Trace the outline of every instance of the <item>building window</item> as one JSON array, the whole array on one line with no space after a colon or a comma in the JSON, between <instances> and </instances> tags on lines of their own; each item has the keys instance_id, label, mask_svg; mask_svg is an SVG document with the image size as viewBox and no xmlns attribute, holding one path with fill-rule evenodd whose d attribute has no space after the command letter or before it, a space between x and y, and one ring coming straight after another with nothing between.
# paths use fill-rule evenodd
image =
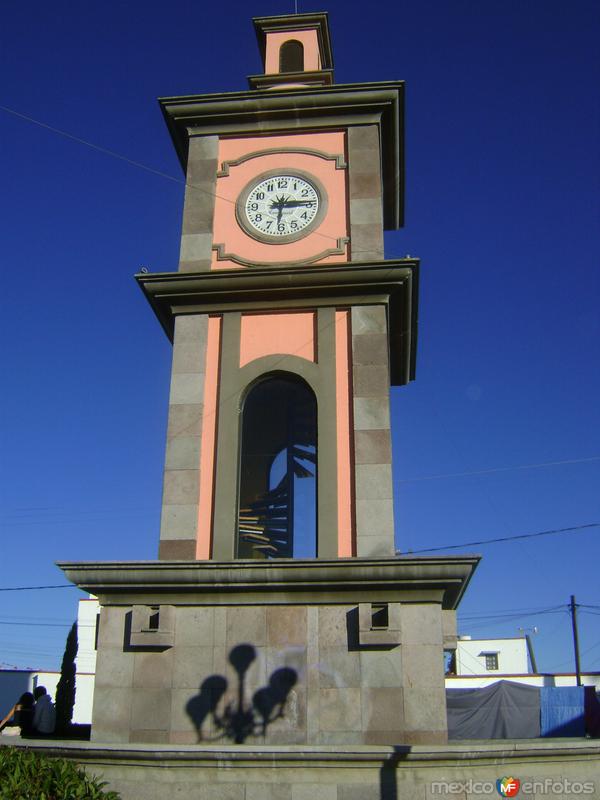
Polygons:
<instances>
[{"instance_id":1,"label":"building window","mask_svg":"<svg viewBox=\"0 0 600 800\"><path fill-rule=\"evenodd\" d=\"M499 668L498 653L484 653L485 661L485 665L486 671L497 671Z\"/></svg>"},{"instance_id":2,"label":"building window","mask_svg":"<svg viewBox=\"0 0 600 800\"><path fill-rule=\"evenodd\" d=\"M279 53L279 69L280 73L296 72L300 72L304 70L304 48L302 43L297 40L289 40L282 44Z\"/></svg>"},{"instance_id":3,"label":"building window","mask_svg":"<svg viewBox=\"0 0 600 800\"><path fill-rule=\"evenodd\" d=\"M315 395L303 380L277 375L261 381L252 388L246 397L243 408L240 471L239 516L237 558L312 558L317 556L316 495L317 451L317 411Z\"/></svg>"}]
</instances>

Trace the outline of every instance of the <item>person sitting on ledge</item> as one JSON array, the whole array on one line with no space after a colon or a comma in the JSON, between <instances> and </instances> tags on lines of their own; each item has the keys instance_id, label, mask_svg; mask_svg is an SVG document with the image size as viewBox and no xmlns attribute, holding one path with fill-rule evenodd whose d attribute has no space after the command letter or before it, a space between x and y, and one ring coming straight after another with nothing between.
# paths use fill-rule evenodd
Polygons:
<instances>
[{"instance_id":1,"label":"person sitting on ledge","mask_svg":"<svg viewBox=\"0 0 600 800\"><path fill-rule=\"evenodd\" d=\"M0 731L4 729L6 726L19 727L21 736L28 736L32 731L34 712L34 695L30 692L24 692L17 702L0 723Z\"/></svg>"},{"instance_id":2,"label":"person sitting on ledge","mask_svg":"<svg viewBox=\"0 0 600 800\"><path fill-rule=\"evenodd\" d=\"M55 708L53 703L44 686L37 686L34 690L35 703L33 721L33 732L35 735L46 736L52 735L55 731L56 717Z\"/></svg>"}]
</instances>

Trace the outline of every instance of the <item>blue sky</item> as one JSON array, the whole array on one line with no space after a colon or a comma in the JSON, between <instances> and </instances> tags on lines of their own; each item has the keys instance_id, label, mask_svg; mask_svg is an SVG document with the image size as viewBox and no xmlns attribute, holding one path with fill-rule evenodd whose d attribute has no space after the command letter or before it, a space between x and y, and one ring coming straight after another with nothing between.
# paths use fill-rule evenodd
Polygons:
<instances>
[{"instance_id":1,"label":"blue sky","mask_svg":"<svg viewBox=\"0 0 600 800\"><path fill-rule=\"evenodd\" d=\"M386 234L386 257L417 256L422 259L419 350L416 382L392 391L397 547L408 551L600 522L599 333L599 157L600 12L597 2L541 0L422 0L380 5L363 17L364 4L336 1L329 5L337 83L406 79L407 212L404 230ZM241 90L261 66L250 17L293 11L293 2L230 3L209 8L193 2L34 3L4 5L0 53L1 262L3 287L1 458L2 588L63 583L54 560L153 559L157 548L171 347L131 277L142 265L159 272L176 269L184 181L155 99L159 96ZM600 527L579 532L468 548L485 556L461 607L461 632L480 636L517 635L519 627L539 627L534 643L541 669L573 669L570 624L565 610L571 593L585 606L580 616L583 668L600 670L598 562ZM0 592L0 663L57 667L79 594L75 588L30 592ZM572 463L525 469L503 469L567 461ZM300 11L321 10L300 1Z\"/></svg>"}]
</instances>

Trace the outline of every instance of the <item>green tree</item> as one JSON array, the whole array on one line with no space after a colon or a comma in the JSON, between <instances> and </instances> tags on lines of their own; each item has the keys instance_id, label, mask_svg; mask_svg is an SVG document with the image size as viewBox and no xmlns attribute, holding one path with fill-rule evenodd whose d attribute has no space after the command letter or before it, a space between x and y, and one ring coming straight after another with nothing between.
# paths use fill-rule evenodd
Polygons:
<instances>
[{"instance_id":1,"label":"green tree","mask_svg":"<svg viewBox=\"0 0 600 800\"><path fill-rule=\"evenodd\" d=\"M74 622L67 637L61 668L61 675L57 685L55 702L56 710L56 729L58 733L68 731L72 721L76 690L76 667L75 660L78 650L77 622Z\"/></svg>"}]
</instances>

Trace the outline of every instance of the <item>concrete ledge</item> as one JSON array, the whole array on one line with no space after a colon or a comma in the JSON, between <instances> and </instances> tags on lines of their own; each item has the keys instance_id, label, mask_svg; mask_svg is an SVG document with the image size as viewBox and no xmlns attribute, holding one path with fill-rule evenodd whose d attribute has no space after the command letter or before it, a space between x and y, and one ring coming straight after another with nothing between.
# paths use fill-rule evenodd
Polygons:
<instances>
[{"instance_id":1,"label":"concrete ledge","mask_svg":"<svg viewBox=\"0 0 600 800\"><path fill-rule=\"evenodd\" d=\"M223 604L274 603L375 602L424 602L441 603L444 609L456 608L479 561L479 555L466 556L324 559L280 559L268 561L240 560L222 562L204 561L61 562L57 563L68 579L84 590L98 596L102 605L109 598L112 603L131 604L144 603L143 595L152 595L153 603L198 603Z\"/></svg>"},{"instance_id":2,"label":"concrete ledge","mask_svg":"<svg viewBox=\"0 0 600 800\"><path fill-rule=\"evenodd\" d=\"M102 744L67 740L29 739L12 737L0 737L0 746L26 747L51 756L71 758L80 761L94 761L159 762L166 766L176 762L195 762L199 765L209 763L223 765L234 762L238 765L264 763L274 766L302 762L315 766L321 763L326 767L331 762L358 762L376 765L392 761L399 765L403 762L436 762L440 763L482 761L495 764L499 760L540 760L561 757L569 758L598 759L600 768L600 740L580 739L506 740L472 740L446 745L405 745L373 746L369 745L333 746L285 745L278 746L232 745Z\"/></svg>"}]
</instances>

